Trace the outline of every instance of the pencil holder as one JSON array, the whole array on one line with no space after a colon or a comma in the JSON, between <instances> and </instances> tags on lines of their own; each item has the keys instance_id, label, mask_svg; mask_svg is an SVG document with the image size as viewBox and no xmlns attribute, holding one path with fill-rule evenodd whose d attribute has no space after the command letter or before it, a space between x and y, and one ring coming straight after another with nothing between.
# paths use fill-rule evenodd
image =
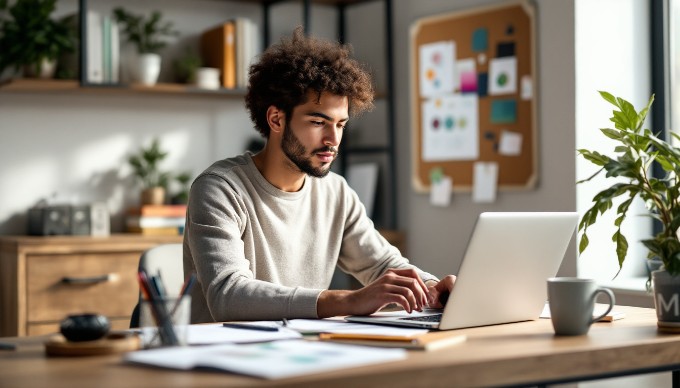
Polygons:
<instances>
[{"instance_id":1,"label":"pencil holder","mask_svg":"<svg viewBox=\"0 0 680 388\"><path fill-rule=\"evenodd\" d=\"M151 348L169 346L183 346L187 345L188 327L190 323L191 305L191 297L187 295L181 298L167 298L154 301L146 300L142 301L140 305L140 323L142 344L144 348Z\"/></svg>"}]
</instances>

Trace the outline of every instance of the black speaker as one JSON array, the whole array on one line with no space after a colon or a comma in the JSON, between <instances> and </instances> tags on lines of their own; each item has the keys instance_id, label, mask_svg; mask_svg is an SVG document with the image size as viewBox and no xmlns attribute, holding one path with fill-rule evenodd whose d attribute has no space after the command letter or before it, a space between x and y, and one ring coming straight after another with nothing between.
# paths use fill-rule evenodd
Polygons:
<instances>
[{"instance_id":1,"label":"black speaker","mask_svg":"<svg viewBox=\"0 0 680 388\"><path fill-rule=\"evenodd\" d=\"M66 235L71 234L71 207L67 205L62 206L50 206L34 208L29 209L28 216L28 235Z\"/></svg>"},{"instance_id":2,"label":"black speaker","mask_svg":"<svg viewBox=\"0 0 680 388\"><path fill-rule=\"evenodd\" d=\"M70 234L75 235L90 235L91 227L91 219L90 206L72 206L70 214L71 217Z\"/></svg>"}]
</instances>

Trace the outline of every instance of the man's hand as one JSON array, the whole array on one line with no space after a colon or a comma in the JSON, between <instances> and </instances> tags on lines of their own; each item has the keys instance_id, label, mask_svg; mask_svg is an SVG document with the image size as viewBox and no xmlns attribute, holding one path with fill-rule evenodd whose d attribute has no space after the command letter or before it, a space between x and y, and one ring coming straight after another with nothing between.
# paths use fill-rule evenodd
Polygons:
<instances>
[{"instance_id":1,"label":"man's hand","mask_svg":"<svg viewBox=\"0 0 680 388\"><path fill-rule=\"evenodd\" d=\"M434 281L428 281L427 283L429 295L429 307L434 308L443 308L449 295L453 289L456 280L456 276L452 275L448 275L438 282Z\"/></svg>"},{"instance_id":2,"label":"man's hand","mask_svg":"<svg viewBox=\"0 0 680 388\"><path fill-rule=\"evenodd\" d=\"M409 313L415 310L420 311L431 302L427 287L414 269L389 269L380 277L366 286L356 291L338 291L326 290L321 293L317 302L317 315L321 318L340 315L369 315L392 303L402 306Z\"/></svg>"}]
</instances>

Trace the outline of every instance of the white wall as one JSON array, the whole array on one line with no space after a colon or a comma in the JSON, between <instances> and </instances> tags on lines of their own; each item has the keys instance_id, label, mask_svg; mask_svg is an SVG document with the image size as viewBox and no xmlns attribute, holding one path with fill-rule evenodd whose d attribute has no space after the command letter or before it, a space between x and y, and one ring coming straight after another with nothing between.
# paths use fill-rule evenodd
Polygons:
<instances>
[{"instance_id":1,"label":"white wall","mask_svg":"<svg viewBox=\"0 0 680 388\"><path fill-rule=\"evenodd\" d=\"M84 94L41 93L17 94L0 93L0 234L25 234L25 210L44 197L55 202L76 204L106 200L113 215L112 231L121 231L123 227L121 212L125 207L138 204L138 190L125 160L142 145L147 145L153 136L160 136L163 148L171 152L162 167L177 172L189 169L195 176L215 160L243 152L250 138L259 136L252 126L243 106L243 98L219 98L188 96L115 95L91 92ZM170 81L172 61L190 44L196 44L202 31L236 15L247 16L261 24L262 11L260 5L240 2L188 1L166 0L153 2L115 1L135 13L148 13L153 9L160 9L166 19L174 21L182 36L165 50L161 81ZM76 9L76 2L61 0L56 15L68 14ZM91 2L97 11L108 12L111 3Z\"/></svg>"}]
</instances>

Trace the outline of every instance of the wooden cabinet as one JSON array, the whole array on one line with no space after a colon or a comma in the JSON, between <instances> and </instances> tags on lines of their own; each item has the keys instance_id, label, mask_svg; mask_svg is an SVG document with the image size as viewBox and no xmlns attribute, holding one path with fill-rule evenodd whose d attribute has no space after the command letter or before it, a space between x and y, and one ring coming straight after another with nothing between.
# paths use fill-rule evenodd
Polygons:
<instances>
[{"instance_id":1,"label":"wooden cabinet","mask_svg":"<svg viewBox=\"0 0 680 388\"><path fill-rule=\"evenodd\" d=\"M138 299L137 268L140 256L147 249L160 244L182 242L182 236L147 236L122 234L108 237L70 236L42 237L17 236L13 237L0 237L0 336L19 336L51 333L59 330L59 322L69 314L91 312L106 315L115 329L128 328L130 315Z\"/></svg>"}]
</instances>

